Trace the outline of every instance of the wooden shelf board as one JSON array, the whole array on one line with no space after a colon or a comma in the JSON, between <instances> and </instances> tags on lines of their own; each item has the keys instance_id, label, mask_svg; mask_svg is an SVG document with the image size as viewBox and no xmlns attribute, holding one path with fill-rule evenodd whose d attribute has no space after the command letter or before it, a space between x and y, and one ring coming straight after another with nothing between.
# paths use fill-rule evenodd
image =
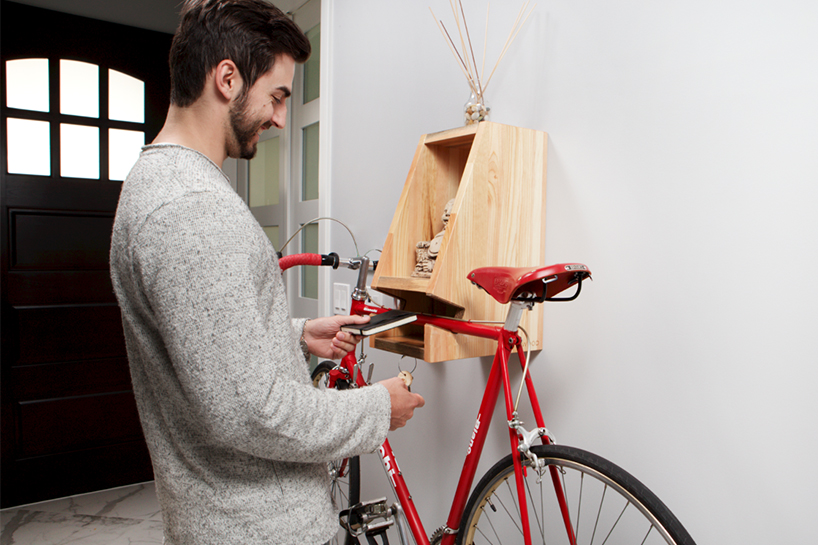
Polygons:
<instances>
[{"instance_id":1,"label":"wooden shelf board","mask_svg":"<svg viewBox=\"0 0 818 545\"><path fill-rule=\"evenodd\" d=\"M376 286L372 287L377 290L381 288L417 292L422 293L426 293L430 282L430 278L408 277L390 277L380 276Z\"/></svg>"},{"instance_id":2,"label":"wooden shelf board","mask_svg":"<svg viewBox=\"0 0 818 545\"><path fill-rule=\"evenodd\" d=\"M424 359L424 342L422 338L416 337L374 337L373 347L382 350L420 359Z\"/></svg>"},{"instance_id":3,"label":"wooden shelf board","mask_svg":"<svg viewBox=\"0 0 818 545\"><path fill-rule=\"evenodd\" d=\"M436 144L450 146L458 146L472 142L477 131L478 124L474 124L427 135L425 139L425 144Z\"/></svg>"}]
</instances>

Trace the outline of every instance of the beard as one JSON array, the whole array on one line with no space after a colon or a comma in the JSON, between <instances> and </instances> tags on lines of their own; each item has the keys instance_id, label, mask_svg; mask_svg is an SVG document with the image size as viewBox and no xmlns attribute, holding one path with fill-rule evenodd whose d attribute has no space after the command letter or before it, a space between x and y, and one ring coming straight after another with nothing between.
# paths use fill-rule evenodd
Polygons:
<instances>
[{"instance_id":1,"label":"beard","mask_svg":"<svg viewBox=\"0 0 818 545\"><path fill-rule=\"evenodd\" d=\"M247 106L248 94L242 94L231 107L229 113L230 124L232 132L232 138L228 143L228 156L236 158L251 160L256 154L257 150L257 144L252 142L254 138L263 124L257 121L253 121L250 117Z\"/></svg>"}]
</instances>

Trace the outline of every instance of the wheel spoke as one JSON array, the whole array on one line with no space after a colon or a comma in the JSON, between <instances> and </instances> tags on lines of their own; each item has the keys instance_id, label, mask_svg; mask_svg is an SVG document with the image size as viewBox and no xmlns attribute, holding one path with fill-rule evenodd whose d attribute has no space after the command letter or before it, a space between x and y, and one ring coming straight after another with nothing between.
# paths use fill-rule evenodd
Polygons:
<instances>
[{"instance_id":1,"label":"wheel spoke","mask_svg":"<svg viewBox=\"0 0 818 545\"><path fill-rule=\"evenodd\" d=\"M339 505L334 505L337 510L340 509L344 506L348 506L350 504L348 495L345 492L344 487L339 486L338 482L333 482L331 486L331 495L332 495L334 504L335 504L338 499L342 500Z\"/></svg>"},{"instance_id":2,"label":"wheel spoke","mask_svg":"<svg viewBox=\"0 0 818 545\"><path fill-rule=\"evenodd\" d=\"M487 520L496 538L498 544L502 545L502 542L495 528L491 521L491 517L487 517ZM494 544L488 536L479 528L477 529L480 533L490 544Z\"/></svg>"},{"instance_id":3,"label":"wheel spoke","mask_svg":"<svg viewBox=\"0 0 818 545\"><path fill-rule=\"evenodd\" d=\"M534 499L531 493L530 486L528 480L525 480L525 486L528 493L529 503L531 504L537 524L544 543L544 532L543 525L540 519L539 515L534 507L535 503L534 504Z\"/></svg>"},{"instance_id":4,"label":"wheel spoke","mask_svg":"<svg viewBox=\"0 0 818 545\"><path fill-rule=\"evenodd\" d=\"M562 467L558 465L557 470L560 474L560 479L562 483L562 490L565 502L567 516L569 517L568 523L570 526L574 535L573 545L579 543L577 535L577 530L570 518L570 510L568 506L570 506L570 489L566 484L566 470ZM580 487L578 510L578 517L581 507L581 492L582 488ZM577 527L580 521L577 518Z\"/></svg>"},{"instance_id":5,"label":"wheel spoke","mask_svg":"<svg viewBox=\"0 0 818 545\"><path fill-rule=\"evenodd\" d=\"M508 487L509 495L510 499L514 506L518 517L522 516L521 515L517 500L518 499L515 493L511 487L511 479L507 479L505 482L507 489ZM510 518L511 516L510 512L509 514Z\"/></svg>"},{"instance_id":6,"label":"wheel spoke","mask_svg":"<svg viewBox=\"0 0 818 545\"><path fill-rule=\"evenodd\" d=\"M627 509L631 504L627 503L622 510L611 528L606 537L602 545L605 545L613 532L616 528L622 518L622 517Z\"/></svg>"},{"instance_id":7,"label":"wheel spoke","mask_svg":"<svg viewBox=\"0 0 818 545\"><path fill-rule=\"evenodd\" d=\"M542 479L539 483L540 499L540 503L541 507L540 511L543 521L543 526L541 530L542 532L542 544L546 545L545 532L545 526L546 528L545 519L545 507L544 488L542 484Z\"/></svg>"},{"instance_id":8,"label":"wheel spoke","mask_svg":"<svg viewBox=\"0 0 818 545\"><path fill-rule=\"evenodd\" d=\"M497 500L502 507L508 515L509 519L515 526L520 534L523 535L523 531L521 526L517 522L520 515L518 509L516 510L517 514L517 518L512 514L506 506L502 499L498 497ZM516 502L514 502L515 506L516 508ZM512 502L513 500L513 494L512 496Z\"/></svg>"},{"instance_id":9,"label":"wheel spoke","mask_svg":"<svg viewBox=\"0 0 818 545\"><path fill-rule=\"evenodd\" d=\"M580 482L578 494L578 502L577 507L576 524L572 527L574 527L574 535L575 543L579 543L579 532L581 525L581 517L582 501L584 485L585 474L583 472L580 476Z\"/></svg>"},{"instance_id":10,"label":"wheel spoke","mask_svg":"<svg viewBox=\"0 0 818 545\"><path fill-rule=\"evenodd\" d=\"M597 516L594 525L594 529L592 535L591 541L591 545L593 545L595 538L596 533L601 515L602 509L604 502L605 495L607 492L607 484L603 491L602 497L600 501Z\"/></svg>"},{"instance_id":11,"label":"wheel spoke","mask_svg":"<svg viewBox=\"0 0 818 545\"><path fill-rule=\"evenodd\" d=\"M647 533L646 534L644 539L642 540L641 545L644 545L647 541L648 538L652 531L654 527L651 525L649 528Z\"/></svg>"}]
</instances>

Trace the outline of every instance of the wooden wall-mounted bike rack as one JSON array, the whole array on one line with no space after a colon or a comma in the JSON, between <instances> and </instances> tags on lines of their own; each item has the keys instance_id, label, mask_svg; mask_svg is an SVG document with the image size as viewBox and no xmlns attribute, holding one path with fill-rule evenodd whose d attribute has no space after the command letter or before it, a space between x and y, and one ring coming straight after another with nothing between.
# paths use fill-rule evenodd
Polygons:
<instances>
[{"instance_id":1,"label":"wooden wall-mounted bike rack","mask_svg":"<svg viewBox=\"0 0 818 545\"><path fill-rule=\"evenodd\" d=\"M485 266L523 267L544 265L545 204L547 133L488 122L422 136L418 146L384 246L372 284L373 288L403 300L405 310L439 314L471 320L505 320L506 308L471 284L466 275L473 269ZM491 355L496 351L496 342L452 333L427 325L423 327L410 325L385 332L371 339L371 346L433 362ZM441 216L446 203L454 198L454 205L431 279L413 277L417 242L431 240L443 227ZM542 315L541 311L526 313L522 326L530 337L532 350L542 349Z\"/></svg>"}]
</instances>

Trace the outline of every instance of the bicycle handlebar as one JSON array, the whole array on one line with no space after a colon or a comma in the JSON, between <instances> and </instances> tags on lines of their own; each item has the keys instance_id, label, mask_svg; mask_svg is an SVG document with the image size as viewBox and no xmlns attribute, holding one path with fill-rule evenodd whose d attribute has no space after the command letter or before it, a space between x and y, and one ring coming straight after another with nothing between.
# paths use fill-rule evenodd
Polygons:
<instances>
[{"instance_id":1,"label":"bicycle handlebar","mask_svg":"<svg viewBox=\"0 0 818 545\"><path fill-rule=\"evenodd\" d=\"M360 268L364 258L340 258L335 252L328 254L305 253L282 256L279 253L279 265L282 271L286 270L292 267L305 265L310 266L330 266L335 269L342 265L351 270L357 270ZM373 270L377 267L378 261L370 262L369 270Z\"/></svg>"},{"instance_id":2,"label":"bicycle handlebar","mask_svg":"<svg viewBox=\"0 0 818 545\"><path fill-rule=\"evenodd\" d=\"M282 271L295 266L307 265L310 266L330 266L337 270L341 260L337 254L333 253L326 255L311 253L302 253L279 257L279 265Z\"/></svg>"}]
</instances>

